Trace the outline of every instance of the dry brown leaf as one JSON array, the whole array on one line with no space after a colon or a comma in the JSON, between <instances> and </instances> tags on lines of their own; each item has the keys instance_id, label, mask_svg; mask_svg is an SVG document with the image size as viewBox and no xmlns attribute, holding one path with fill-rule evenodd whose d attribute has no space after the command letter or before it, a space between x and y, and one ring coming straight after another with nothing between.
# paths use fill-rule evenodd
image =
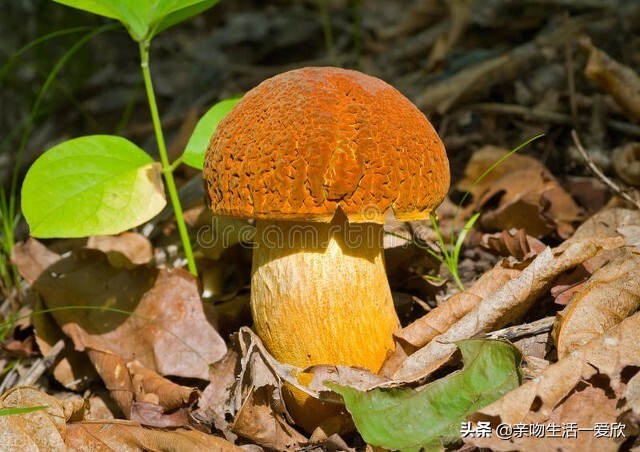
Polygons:
<instances>
[{"instance_id":1,"label":"dry brown leaf","mask_svg":"<svg viewBox=\"0 0 640 452\"><path fill-rule=\"evenodd\" d=\"M169 428L182 427L190 425L189 409L185 408L181 408L167 413L161 406L154 403L144 402L134 402L132 406L129 418L132 421L140 423L141 425L162 428Z\"/></svg>"},{"instance_id":2,"label":"dry brown leaf","mask_svg":"<svg viewBox=\"0 0 640 452\"><path fill-rule=\"evenodd\" d=\"M195 279L184 270L159 270L146 266L139 266L131 270L111 267L105 254L96 250L85 249L59 260L48 268L33 282L33 288L42 296L47 308L79 307L76 309L56 311L53 316L66 334L70 336L78 350L89 349L118 354L126 361L137 359L147 367L162 374L204 379L208 378L208 364L221 358L226 351L225 343L205 316ZM100 310L103 306L110 310Z\"/></svg>"},{"instance_id":3,"label":"dry brown leaf","mask_svg":"<svg viewBox=\"0 0 640 452\"><path fill-rule=\"evenodd\" d=\"M481 241L480 246L486 249L497 253L502 256L507 257L511 256L520 261L526 260L538 254L544 250L546 246L539 240L526 234L525 229L519 229L511 228L511 229L493 234L483 234Z\"/></svg>"},{"instance_id":4,"label":"dry brown leaf","mask_svg":"<svg viewBox=\"0 0 640 452\"><path fill-rule=\"evenodd\" d=\"M312 381L308 385L309 389L317 392L323 400L327 400L342 403L342 398L334 393L329 391L324 384L324 382L331 382L343 386L348 386L363 391L367 391L376 388L386 388L398 386L395 382L381 376L373 373L366 369L353 367L333 365L315 365L304 370L314 374Z\"/></svg>"},{"instance_id":5,"label":"dry brown leaf","mask_svg":"<svg viewBox=\"0 0 640 452\"><path fill-rule=\"evenodd\" d=\"M121 356L111 353L97 350L89 349L88 354L90 359L113 398L128 419L131 415L131 411L135 402L144 402L153 403L160 406L164 412L191 406L199 395L197 389L179 385L159 375L155 371L145 368L136 362L127 362Z\"/></svg>"},{"instance_id":6,"label":"dry brown leaf","mask_svg":"<svg viewBox=\"0 0 640 452\"><path fill-rule=\"evenodd\" d=\"M3 450L19 451L24 450L61 451L65 450L63 438L65 434L65 426L66 420L65 411L60 401L34 388L24 387L16 387L6 392L0 396L0 408L16 408L46 406L46 409L29 413L0 416L0 445Z\"/></svg>"},{"instance_id":7,"label":"dry brown leaf","mask_svg":"<svg viewBox=\"0 0 640 452\"><path fill-rule=\"evenodd\" d=\"M227 403L231 396L231 390L236 381L236 375L238 375L240 370L240 358L237 352L233 349L229 349L223 358L210 366L210 372L209 385L204 389L198 402L199 409L194 413L197 420L209 425L215 425L217 430L222 432L228 440L233 441L237 438L231 431L231 428L225 417L227 411Z\"/></svg>"},{"instance_id":8,"label":"dry brown leaf","mask_svg":"<svg viewBox=\"0 0 640 452\"><path fill-rule=\"evenodd\" d=\"M556 304L566 306L570 301L572 296L583 289L592 273L593 272L588 271L586 263L578 266L572 270L563 274L558 277L550 291L551 296L554 298Z\"/></svg>"},{"instance_id":9,"label":"dry brown leaf","mask_svg":"<svg viewBox=\"0 0 640 452\"><path fill-rule=\"evenodd\" d=\"M168 431L148 429L136 423L127 421L91 421L71 424L67 426L65 444L69 451L95 451L106 452L110 451L119 452L136 452L145 450L160 451L198 451L207 452L218 451L223 452L244 450L221 438L191 429L184 429Z\"/></svg>"},{"instance_id":10,"label":"dry brown leaf","mask_svg":"<svg viewBox=\"0 0 640 452\"><path fill-rule=\"evenodd\" d=\"M19 242L12 248L11 258L12 262L17 268L21 276L31 285L35 282L45 269L52 265L60 259L60 255L50 250L40 242L30 237L26 242Z\"/></svg>"},{"instance_id":11,"label":"dry brown leaf","mask_svg":"<svg viewBox=\"0 0 640 452\"><path fill-rule=\"evenodd\" d=\"M414 381L426 377L450 359L456 349L453 342L471 337L480 333L485 333L517 321L525 314L540 295L546 291L553 280L560 274L594 256L603 248L622 246L619 239L591 237L574 243L563 251L556 252L548 249L538 255L520 275L512 279L483 300L479 305L442 334L437 336L430 342L407 359L393 376L393 380Z\"/></svg>"},{"instance_id":12,"label":"dry brown leaf","mask_svg":"<svg viewBox=\"0 0 640 452\"><path fill-rule=\"evenodd\" d=\"M303 370L292 366L280 363L267 352L260 340L249 328L243 327L232 336L233 350L212 372L212 377L222 378L221 382L213 381L205 392L206 397L200 399L200 408L196 413L197 419L206 424L215 424L216 428L224 433L229 440L233 441L237 438L235 434L236 430L243 436L257 435L255 440L270 442L284 440L287 445L291 442L287 439L292 437L283 420L288 417L281 395L281 384L285 381L317 397L316 393L299 384L296 377ZM269 429L267 436L259 436L263 433L250 430L245 430L247 419L253 416L269 415ZM263 407L255 409L253 401L247 401L255 391L264 389L266 393L260 393L260 402L268 402L268 411ZM244 409L244 420L236 425L227 421L237 417L239 412Z\"/></svg>"},{"instance_id":13,"label":"dry brown leaf","mask_svg":"<svg viewBox=\"0 0 640 452\"><path fill-rule=\"evenodd\" d=\"M272 407L271 392L268 387L263 386L250 392L236 416L233 426L233 432L262 446L270 449L282 451L289 450L299 450L301 444L306 442L307 438L285 422L283 416L275 412Z\"/></svg>"},{"instance_id":14,"label":"dry brown leaf","mask_svg":"<svg viewBox=\"0 0 640 452\"><path fill-rule=\"evenodd\" d=\"M632 226L640 226L640 211L636 210L620 208L611 208L603 210L589 218L581 225L577 229L571 239L566 242L571 243L571 241L579 240L590 236L603 235L613 236L612 237L621 235L618 231L620 228Z\"/></svg>"},{"instance_id":15,"label":"dry brown leaf","mask_svg":"<svg viewBox=\"0 0 640 452\"><path fill-rule=\"evenodd\" d=\"M75 351L71 340L64 335L49 312L32 316L36 337L36 343L45 356L60 339L64 339L65 346L53 365L53 374L57 381L66 387L73 390L83 390L96 376L95 371L84 355ZM24 242L17 243L12 250L12 261L23 278L31 285L42 273L46 268L59 260L60 256L47 248L37 240L31 238ZM38 295L32 293L35 312L45 309Z\"/></svg>"},{"instance_id":16,"label":"dry brown leaf","mask_svg":"<svg viewBox=\"0 0 640 452\"><path fill-rule=\"evenodd\" d=\"M620 409L622 413L619 418L620 422L624 423L629 431L627 436L640 434L640 373L636 373L629 381L622 396L622 405Z\"/></svg>"},{"instance_id":17,"label":"dry brown leaf","mask_svg":"<svg viewBox=\"0 0 640 452\"><path fill-rule=\"evenodd\" d=\"M149 240L142 235L134 232L127 231L115 236L90 236L87 243L87 248L96 249L106 253L111 264L116 267L122 267L131 268L136 264L144 264L149 262L153 256L153 249Z\"/></svg>"},{"instance_id":18,"label":"dry brown leaf","mask_svg":"<svg viewBox=\"0 0 640 452\"><path fill-rule=\"evenodd\" d=\"M554 327L554 337L556 344L559 358L563 358L575 350L619 323L634 312L640 307L640 256L625 249L623 254L595 272L579 292L575 293L570 302L563 311L558 313L556 323Z\"/></svg>"},{"instance_id":19,"label":"dry brown leaf","mask_svg":"<svg viewBox=\"0 0 640 452\"><path fill-rule=\"evenodd\" d=\"M84 353L75 350L72 340L64 334L50 313L45 313L32 316L36 335L36 342L42 354L47 355L59 340L63 340L65 344L64 348L58 356L52 366L52 372L55 379L66 388L75 391L79 391L83 390L94 381L98 378L95 369ZM38 298L34 306L36 313L45 309L41 300L37 294L33 294Z\"/></svg>"},{"instance_id":20,"label":"dry brown leaf","mask_svg":"<svg viewBox=\"0 0 640 452\"><path fill-rule=\"evenodd\" d=\"M468 419L474 422L489 421L494 427L499 423L514 424L546 423L551 422L562 423L579 422L578 427L593 428L593 422L614 423L619 410L617 401L624 393L627 381L637 373L640 360L640 342L637 338L640 327L640 313L636 313L610 330L546 369L541 376L510 392L494 403L480 410ZM557 443L547 436L546 440L536 443L542 447L569 447L562 450L616 450L624 438L599 438L597 442L586 443L575 441L569 445L559 439ZM494 434L492 438L466 438L465 441L480 447L490 447L494 450L531 450L530 438L514 438L510 441L500 440Z\"/></svg>"},{"instance_id":21,"label":"dry brown leaf","mask_svg":"<svg viewBox=\"0 0 640 452\"><path fill-rule=\"evenodd\" d=\"M611 237L617 237L623 239L627 247L632 247L636 245L639 238L640 226L640 211L636 210L620 208L610 208L601 211L589 218L581 225L576 230L573 236L558 246L558 250L569 246L573 243L593 236L604 235ZM588 272L592 273L597 269L602 267L624 252L621 247L603 251L583 264Z\"/></svg>"},{"instance_id":22,"label":"dry brown leaf","mask_svg":"<svg viewBox=\"0 0 640 452\"><path fill-rule=\"evenodd\" d=\"M637 188L640 187L640 143L636 142L631 142L614 150L612 156L613 167L617 176L627 184Z\"/></svg>"},{"instance_id":23,"label":"dry brown leaf","mask_svg":"<svg viewBox=\"0 0 640 452\"><path fill-rule=\"evenodd\" d=\"M589 58L585 70L586 77L612 96L615 100L625 111L630 117L636 120L640 120L640 78L634 70L616 61L603 51L594 46L589 39L585 37L579 41L583 48L589 52Z\"/></svg>"},{"instance_id":24,"label":"dry brown leaf","mask_svg":"<svg viewBox=\"0 0 640 452\"><path fill-rule=\"evenodd\" d=\"M456 322L472 310L486 297L494 292L510 280L520 274L521 270L506 267L499 263L493 269L483 275L467 290L452 296L447 301L395 334L396 338L413 348L410 352L422 347L435 337L445 332Z\"/></svg>"},{"instance_id":25,"label":"dry brown leaf","mask_svg":"<svg viewBox=\"0 0 640 452\"><path fill-rule=\"evenodd\" d=\"M559 184L550 172L537 160L529 156L513 154L477 183L478 178L495 163L507 154L508 150L492 146L485 146L473 154L465 170L465 176L458 184L458 189L462 191L470 190L473 200L474 210L484 212L478 222L484 229L491 230L524 229L530 236L541 237L555 231L562 237L568 237L573 231L573 224L582 219L582 212L570 196Z\"/></svg>"}]
</instances>

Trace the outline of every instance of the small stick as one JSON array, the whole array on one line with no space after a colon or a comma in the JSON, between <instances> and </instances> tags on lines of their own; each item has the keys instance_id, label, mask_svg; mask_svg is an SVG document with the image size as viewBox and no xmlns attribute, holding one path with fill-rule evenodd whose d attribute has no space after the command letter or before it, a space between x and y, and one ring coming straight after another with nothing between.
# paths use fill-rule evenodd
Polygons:
<instances>
[{"instance_id":1,"label":"small stick","mask_svg":"<svg viewBox=\"0 0 640 452\"><path fill-rule=\"evenodd\" d=\"M604 183L612 189L616 193L640 210L640 203L623 190L602 172L595 164L589 156L580 141L576 131L572 129L572 136L575 144L590 170Z\"/></svg>"},{"instance_id":2,"label":"small stick","mask_svg":"<svg viewBox=\"0 0 640 452\"><path fill-rule=\"evenodd\" d=\"M34 364L24 376L20 378L16 385L17 386L33 386L36 382L54 362L58 355L65 347L64 341L61 339L54 345L48 354L35 362Z\"/></svg>"},{"instance_id":3,"label":"small stick","mask_svg":"<svg viewBox=\"0 0 640 452\"><path fill-rule=\"evenodd\" d=\"M489 333L485 336L490 339L506 339L512 341L523 337L534 336L540 334L547 333L551 330L555 320L555 316L549 316L528 324L516 325Z\"/></svg>"}]
</instances>

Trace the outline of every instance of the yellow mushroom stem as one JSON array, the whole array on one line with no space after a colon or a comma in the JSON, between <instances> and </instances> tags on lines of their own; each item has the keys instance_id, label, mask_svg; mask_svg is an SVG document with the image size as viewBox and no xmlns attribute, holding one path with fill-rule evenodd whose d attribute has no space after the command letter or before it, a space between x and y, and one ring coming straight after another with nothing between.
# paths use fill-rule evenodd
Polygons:
<instances>
[{"instance_id":1,"label":"yellow mushroom stem","mask_svg":"<svg viewBox=\"0 0 640 452\"><path fill-rule=\"evenodd\" d=\"M253 254L251 306L256 331L272 355L280 361L303 368L319 364L358 366L377 372L387 356L394 348L393 334L399 325L385 271L382 241L382 225L373 223L349 223L343 214L338 214L331 223L257 220L256 247ZM285 387L284 395L288 410L298 425L309 431L332 417L332 428L343 432L351 428L350 420L342 406L321 402L292 387ZM298 381L307 385L313 375L303 374Z\"/></svg>"}]
</instances>

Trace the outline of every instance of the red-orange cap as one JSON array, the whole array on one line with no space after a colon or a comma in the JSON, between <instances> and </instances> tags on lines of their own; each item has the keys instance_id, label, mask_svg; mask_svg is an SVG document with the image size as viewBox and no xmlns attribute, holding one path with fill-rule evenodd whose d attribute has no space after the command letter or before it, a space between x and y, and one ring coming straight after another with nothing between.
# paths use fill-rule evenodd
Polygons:
<instances>
[{"instance_id":1,"label":"red-orange cap","mask_svg":"<svg viewBox=\"0 0 640 452\"><path fill-rule=\"evenodd\" d=\"M287 72L266 80L247 93L218 126L207 151L203 173L211 209L215 215L262 219L330 221L340 207L351 221L383 223L385 214L391 207L400 221L425 218L444 199L450 183L449 166L443 144L429 121L408 99L384 81L355 71L329 67L308 67Z\"/></svg>"}]
</instances>

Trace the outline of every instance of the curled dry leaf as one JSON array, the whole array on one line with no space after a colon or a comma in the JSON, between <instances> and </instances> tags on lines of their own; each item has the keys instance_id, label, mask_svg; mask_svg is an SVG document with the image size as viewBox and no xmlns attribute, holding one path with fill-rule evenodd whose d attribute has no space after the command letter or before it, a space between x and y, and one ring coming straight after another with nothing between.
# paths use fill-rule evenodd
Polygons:
<instances>
[{"instance_id":1,"label":"curled dry leaf","mask_svg":"<svg viewBox=\"0 0 640 452\"><path fill-rule=\"evenodd\" d=\"M589 39L585 37L579 41L582 46L589 54L589 58L585 70L586 77L606 92L611 95L632 119L640 120L640 78L634 70L620 63L601 50L594 46Z\"/></svg>"},{"instance_id":2,"label":"curled dry leaf","mask_svg":"<svg viewBox=\"0 0 640 452\"><path fill-rule=\"evenodd\" d=\"M594 256L602 249L622 246L618 239L607 237L592 237L573 243L561 251L548 249L538 255L520 275L510 280L499 289L483 299L481 303L442 334L435 337L426 345L408 358L393 376L394 380L413 381L426 377L450 359L456 348L453 342L491 331L518 320L525 314L542 293L546 291L553 280L560 274Z\"/></svg>"},{"instance_id":3,"label":"curled dry leaf","mask_svg":"<svg viewBox=\"0 0 640 452\"><path fill-rule=\"evenodd\" d=\"M528 234L535 237L542 237L555 231L562 237L568 237L573 231L573 224L582 219L582 212L570 196L559 184L550 172L537 160L529 156L514 154L510 156L479 182L475 183L484 172L507 154L508 150L492 146L485 146L473 154L465 170L465 176L458 184L458 190L471 192L474 210L483 212L478 223L486 230L506 230L512 228L525 229Z\"/></svg>"},{"instance_id":4,"label":"curled dry leaf","mask_svg":"<svg viewBox=\"0 0 640 452\"><path fill-rule=\"evenodd\" d=\"M11 408L46 407L40 410L31 412L0 416L0 447L4 450L32 450L61 451L65 450L64 444L65 428L66 421L72 418L82 419L87 413L87 405L82 402L63 402L34 388L26 387L15 387L0 396L0 409Z\"/></svg>"},{"instance_id":5,"label":"curled dry leaf","mask_svg":"<svg viewBox=\"0 0 640 452\"><path fill-rule=\"evenodd\" d=\"M558 250L569 246L574 242L586 239L593 236L604 235L609 237L622 239L627 247L633 247L640 243L640 211L636 210L620 208L609 208L601 211L589 218L581 225L577 229L573 236L558 246ZM584 266L587 271L591 273L597 269L602 267L624 252L622 248L611 248L603 251L594 257L585 262Z\"/></svg>"},{"instance_id":6,"label":"curled dry leaf","mask_svg":"<svg viewBox=\"0 0 640 452\"><path fill-rule=\"evenodd\" d=\"M273 402L270 389L264 386L250 391L234 420L233 431L239 435L267 448L280 451L299 450L302 443L306 442L307 438L285 422L285 418L272 409Z\"/></svg>"},{"instance_id":7,"label":"curled dry leaf","mask_svg":"<svg viewBox=\"0 0 640 452\"><path fill-rule=\"evenodd\" d=\"M132 367L121 356L107 352L89 349L88 353L89 357L110 393L112 398L128 419L131 415L134 402L146 402L153 403L161 407L163 412L191 406L198 396L198 389L178 385L150 370L143 367L138 363ZM148 425L162 426L162 423Z\"/></svg>"},{"instance_id":8,"label":"curled dry leaf","mask_svg":"<svg viewBox=\"0 0 640 452\"><path fill-rule=\"evenodd\" d=\"M640 373L636 373L629 381L622 396L621 402L622 401L620 421L626 425L629 431L629 435L636 435L640 434Z\"/></svg>"},{"instance_id":9,"label":"curled dry leaf","mask_svg":"<svg viewBox=\"0 0 640 452\"><path fill-rule=\"evenodd\" d=\"M593 428L595 423L617 423L617 417L624 408L617 407L629 380L637 374L640 360L640 343L637 339L640 328L640 313L637 313L558 362L546 368L539 377L510 392L494 403L480 410L468 418L472 422L489 421L494 428L498 423L514 424L548 423L554 422L558 425L565 423L577 423L578 427ZM581 440L546 437L547 450L617 450L624 437L594 438L593 432L585 432ZM468 438L464 441L479 447L489 447L493 450L532 450L534 438L513 438L509 440L498 439L494 434L491 438Z\"/></svg>"},{"instance_id":10,"label":"curled dry leaf","mask_svg":"<svg viewBox=\"0 0 640 452\"><path fill-rule=\"evenodd\" d=\"M452 325L471 311L486 297L494 292L506 283L521 273L521 270L505 267L502 262L488 272L483 274L468 290L454 295L445 302L432 310L427 314L401 330L395 334L407 352L411 353L427 344L435 337L447 331Z\"/></svg>"},{"instance_id":11,"label":"curled dry leaf","mask_svg":"<svg viewBox=\"0 0 640 452\"><path fill-rule=\"evenodd\" d=\"M619 323L634 312L640 307L640 256L626 249L620 256L595 272L581 290L573 295L569 304L558 314L554 334L559 358L565 357L575 350Z\"/></svg>"},{"instance_id":12,"label":"curled dry leaf","mask_svg":"<svg viewBox=\"0 0 640 452\"><path fill-rule=\"evenodd\" d=\"M526 234L525 229L519 229L511 228L511 229L493 234L483 234L480 245L481 247L505 257L513 257L519 261L523 261L532 257L543 251L546 247L542 242L537 239Z\"/></svg>"},{"instance_id":13,"label":"curled dry leaf","mask_svg":"<svg viewBox=\"0 0 640 452\"><path fill-rule=\"evenodd\" d=\"M127 231L115 236L90 236L87 243L87 248L96 249L106 253L111 264L116 267L122 267L131 268L135 265L148 263L153 258L153 249L149 240L142 235L134 232Z\"/></svg>"},{"instance_id":14,"label":"curled dry leaf","mask_svg":"<svg viewBox=\"0 0 640 452\"><path fill-rule=\"evenodd\" d=\"M211 452L242 451L243 449L232 444L221 438L191 429L183 429L168 431L145 428L134 422L116 420L107 422L102 421L82 422L68 425L66 434L65 443L67 450L80 452L90 450L109 452L148 450L157 451L178 451Z\"/></svg>"},{"instance_id":15,"label":"curled dry leaf","mask_svg":"<svg viewBox=\"0 0 640 452\"><path fill-rule=\"evenodd\" d=\"M637 188L640 187L640 143L636 142L632 142L614 150L612 158L613 167L616 174L619 178L627 184Z\"/></svg>"},{"instance_id":16,"label":"curled dry leaf","mask_svg":"<svg viewBox=\"0 0 640 452\"><path fill-rule=\"evenodd\" d=\"M227 404L230 399L232 389L236 381L236 376L240 371L240 358L238 354L234 349L230 348L222 359L210 366L210 372L209 383L202 393L198 403L199 409L193 414L196 420L209 426L214 426L217 430L222 432L228 440L235 442L238 437L231 432L229 424L225 418L225 414L229 411Z\"/></svg>"},{"instance_id":17,"label":"curled dry leaf","mask_svg":"<svg viewBox=\"0 0 640 452\"><path fill-rule=\"evenodd\" d=\"M213 423L229 439L233 441L239 436L266 447L277 450L285 450L298 447L308 439L288 425L286 421L288 415L282 401L281 390L282 382L286 381L315 396L317 395L298 383L296 377L302 370L292 366L280 363L267 352L260 340L248 327L242 327L232 338L234 345L234 354L229 354L212 372L212 376L220 376L226 381L218 386L218 382L214 382L205 391L205 397L200 399L201 407L197 415L199 419Z\"/></svg>"},{"instance_id":18,"label":"curled dry leaf","mask_svg":"<svg viewBox=\"0 0 640 452\"><path fill-rule=\"evenodd\" d=\"M178 409L168 413L160 406L154 403L142 402L135 402L132 406L130 416L130 420L137 422L145 426L150 426L162 428L171 428L188 426L190 424L189 413L187 408Z\"/></svg>"}]
</instances>

